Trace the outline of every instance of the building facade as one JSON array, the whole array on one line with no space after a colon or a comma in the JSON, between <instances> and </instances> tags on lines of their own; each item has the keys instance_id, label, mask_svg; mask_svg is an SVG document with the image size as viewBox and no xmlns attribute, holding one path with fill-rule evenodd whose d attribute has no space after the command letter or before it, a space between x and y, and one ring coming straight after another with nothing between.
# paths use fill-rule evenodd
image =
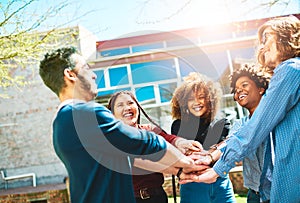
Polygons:
<instances>
[{"instance_id":1,"label":"building facade","mask_svg":"<svg viewBox=\"0 0 300 203\"><path fill-rule=\"evenodd\" d=\"M231 120L244 115L244 111L232 101L232 95L230 95L228 76L232 70L243 65L245 63L253 63L255 60L255 54L257 34L257 29L266 19L261 19L244 22L238 22L214 26L208 26L190 29L181 30L122 38L113 40L97 42L97 58L93 63L92 67L97 75L97 80L99 91L98 100L105 105L109 97L113 92L121 90L129 90L135 93L138 100L152 117L158 123L169 133L172 121L170 110L170 102L175 88L181 84L182 78L192 72L200 72L221 83L224 95L221 112Z\"/></svg>"},{"instance_id":2,"label":"building facade","mask_svg":"<svg viewBox=\"0 0 300 203\"><path fill-rule=\"evenodd\" d=\"M7 176L11 176L35 172L37 180L37 185L53 183L62 183L67 174L63 165L56 155L52 146L51 131L51 125L53 117L59 104L59 101L56 95L44 85L38 73L39 63L39 59L42 59L47 52L54 49L65 46L73 46L78 48L87 59L94 60L96 52L95 46L96 38L88 31L81 27L73 27L71 28L66 28L55 31L55 36L50 42L41 44L43 52L39 53L39 58L33 63L25 69L20 68L15 71L20 75L23 75L28 83L25 87L17 89L14 86L7 89L0 89L1 93L6 92L9 98L0 98L0 158L0 168L5 170ZM7 186L10 188L22 186L31 186L32 178L9 181ZM5 189L4 181L0 177L0 189ZM46 33L39 33L39 38L43 38Z\"/></svg>"},{"instance_id":3,"label":"building facade","mask_svg":"<svg viewBox=\"0 0 300 203\"><path fill-rule=\"evenodd\" d=\"M232 70L241 66L245 63L253 63L255 59L257 32L258 27L268 19L255 20L212 26L158 33L147 34L104 41L96 41L92 34L80 28L76 29L75 33L69 33L70 38L61 40L57 45L57 47L75 45L89 61L93 70L97 75L97 81L99 92L96 100L105 105L111 94L120 90L131 90L150 116L169 133L172 120L170 113L170 100L176 87L180 85L183 77L192 72L200 72L221 83L224 95L221 112L231 120L243 115L244 111L236 105L230 94L228 76ZM0 145L1 149L0 162L0 168L5 168L8 175L12 175L33 172L37 174L37 184L61 183L67 174L63 165L54 153L51 138L51 122L59 102L55 94L44 86L38 74L34 74L30 80L34 81L21 91L10 90L11 99L0 98L1 109L0 114ZM28 184L17 182L11 182L10 187L16 187ZM0 189L4 188L4 182L0 181ZM35 73L38 69L38 64L36 64ZM300 19L300 14L295 15Z\"/></svg>"}]
</instances>

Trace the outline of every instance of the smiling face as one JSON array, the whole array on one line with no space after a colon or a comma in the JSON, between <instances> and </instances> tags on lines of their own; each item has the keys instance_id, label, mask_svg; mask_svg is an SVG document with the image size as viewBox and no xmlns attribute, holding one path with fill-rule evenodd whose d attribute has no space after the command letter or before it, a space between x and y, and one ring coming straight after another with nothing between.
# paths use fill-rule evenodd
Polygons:
<instances>
[{"instance_id":1,"label":"smiling face","mask_svg":"<svg viewBox=\"0 0 300 203\"><path fill-rule=\"evenodd\" d=\"M247 108L250 114L251 116L258 105L262 96L264 92L264 88L258 88L254 81L250 79L250 78L246 76L242 76L236 81L234 93L234 99L243 107Z\"/></svg>"},{"instance_id":2,"label":"smiling face","mask_svg":"<svg viewBox=\"0 0 300 203\"><path fill-rule=\"evenodd\" d=\"M205 117L209 108L208 107L208 102L206 97L207 97L203 89L200 90L196 92L191 92L189 96L187 105L188 109L188 111L192 114L197 117Z\"/></svg>"},{"instance_id":3,"label":"smiling face","mask_svg":"<svg viewBox=\"0 0 300 203\"><path fill-rule=\"evenodd\" d=\"M260 53L263 57L265 61L264 63L269 67L274 69L281 62L280 59L280 53L277 48L277 44L278 40L275 31L270 28L272 27L268 27L263 31L260 47Z\"/></svg>"},{"instance_id":4,"label":"smiling face","mask_svg":"<svg viewBox=\"0 0 300 203\"><path fill-rule=\"evenodd\" d=\"M122 121L125 123L131 126L135 126L137 124L139 113L137 104L135 102L130 95L126 94L119 94L116 99L113 108L112 106L114 115L117 119L123 120Z\"/></svg>"}]
</instances>

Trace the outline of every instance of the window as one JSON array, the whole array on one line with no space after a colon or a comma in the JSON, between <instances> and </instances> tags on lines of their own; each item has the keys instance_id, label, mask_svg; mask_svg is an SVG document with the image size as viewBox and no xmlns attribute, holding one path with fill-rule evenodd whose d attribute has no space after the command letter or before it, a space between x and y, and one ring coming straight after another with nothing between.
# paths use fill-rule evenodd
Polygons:
<instances>
[{"instance_id":1,"label":"window","mask_svg":"<svg viewBox=\"0 0 300 203\"><path fill-rule=\"evenodd\" d=\"M148 108L144 108L146 112L150 117L153 120L161 127L165 130L165 131L170 133L171 126L172 122L171 109L170 105L165 105L161 106ZM149 123L149 121L143 116L141 116L141 123Z\"/></svg>"},{"instance_id":2,"label":"window","mask_svg":"<svg viewBox=\"0 0 300 203\"><path fill-rule=\"evenodd\" d=\"M152 86L145 86L147 87L136 88L135 90L136 96L139 102L142 102L148 100L147 104L154 103L155 103L155 98L154 87Z\"/></svg>"},{"instance_id":3,"label":"window","mask_svg":"<svg viewBox=\"0 0 300 203\"><path fill-rule=\"evenodd\" d=\"M170 59L166 60L156 61L150 62L134 64L131 64L132 79L134 84L138 84L142 83L153 82L160 80L164 80L177 78L176 77L176 71L174 61L173 59Z\"/></svg>"},{"instance_id":4,"label":"window","mask_svg":"<svg viewBox=\"0 0 300 203\"><path fill-rule=\"evenodd\" d=\"M218 78L218 73L215 67L211 61L205 53L201 53L196 55L190 56L186 56L179 58L179 64L181 75L182 76L186 76L191 72L198 72L202 74L204 74L213 79L216 78ZM200 48L199 51L201 51Z\"/></svg>"},{"instance_id":5,"label":"window","mask_svg":"<svg viewBox=\"0 0 300 203\"><path fill-rule=\"evenodd\" d=\"M165 84L159 85L159 90L161 101L161 103L168 102L170 101L177 86L177 83L168 83L170 84Z\"/></svg>"},{"instance_id":6,"label":"window","mask_svg":"<svg viewBox=\"0 0 300 203\"><path fill-rule=\"evenodd\" d=\"M115 86L127 84L129 83L127 69L126 65L125 67L111 68L109 70L110 82L110 86Z\"/></svg>"},{"instance_id":7,"label":"window","mask_svg":"<svg viewBox=\"0 0 300 203\"><path fill-rule=\"evenodd\" d=\"M167 47L171 47L184 46L190 46L195 44L191 41L187 39L183 38L184 39L170 40L166 42L167 46Z\"/></svg>"},{"instance_id":8,"label":"window","mask_svg":"<svg viewBox=\"0 0 300 203\"><path fill-rule=\"evenodd\" d=\"M164 48L163 43L161 42L158 43L148 44L145 45L135 46L132 47L132 51L133 53L138 52L146 51L148 50L159 49Z\"/></svg>"},{"instance_id":9,"label":"window","mask_svg":"<svg viewBox=\"0 0 300 203\"><path fill-rule=\"evenodd\" d=\"M223 51L219 52L209 53L208 56L213 65L214 69L215 69L214 74L215 75L208 74L208 76L215 80L219 79L220 77L229 66L229 63L226 51Z\"/></svg>"},{"instance_id":10,"label":"window","mask_svg":"<svg viewBox=\"0 0 300 203\"><path fill-rule=\"evenodd\" d=\"M105 70L96 70L93 72L97 75L96 82L98 88L104 88L105 86L104 71Z\"/></svg>"},{"instance_id":11,"label":"window","mask_svg":"<svg viewBox=\"0 0 300 203\"><path fill-rule=\"evenodd\" d=\"M230 50L230 51L232 59L233 60L237 58L244 59L253 59L255 56L255 48L253 47L250 47L241 49Z\"/></svg>"},{"instance_id":12,"label":"window","mask_svg":"<svg viewBox=\"0 0 300 203\"><path fill-rule=\"evenodd\" d=\"M119 55L126 54L130 53L130 51L129 47L124 47L126 48L122 48L109 50L100 51L100 56L105 57L114 56Z\"/></svg>"}]
</instances>

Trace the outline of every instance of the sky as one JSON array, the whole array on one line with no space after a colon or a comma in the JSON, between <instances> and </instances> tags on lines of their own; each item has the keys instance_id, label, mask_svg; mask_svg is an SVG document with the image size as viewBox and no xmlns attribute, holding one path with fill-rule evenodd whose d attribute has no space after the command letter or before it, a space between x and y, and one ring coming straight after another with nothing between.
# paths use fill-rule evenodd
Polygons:
<instances>
[{"instance_id":1,"label":"sky","mask_svg":"<svg viewBox=\"0 0 300 203\"><path fill-rule=\"evenodd\" d=\"M237 21L249 20L268 17L291 14L300 13L300 4L299 0L279 0L279 2L270 8L269 6L260 6L264 3L270 2L270 0L207 0L128 0L63 0L65 1L58 0L54 1L50 0L38 0L28 6L25 13L28 23L42 15L49 9L64 5L64 7L57 13L52 13L42 25L37 28L41 31L48 30L57 27L63 27L79 25L84 27L97 36L100 41L154 32L159 32L177 30L207 25L217 26L219 24ZM0 0L3 5L8 0ZM284 2L288 2L287 6Z\"/></svg>"}]
</instances>

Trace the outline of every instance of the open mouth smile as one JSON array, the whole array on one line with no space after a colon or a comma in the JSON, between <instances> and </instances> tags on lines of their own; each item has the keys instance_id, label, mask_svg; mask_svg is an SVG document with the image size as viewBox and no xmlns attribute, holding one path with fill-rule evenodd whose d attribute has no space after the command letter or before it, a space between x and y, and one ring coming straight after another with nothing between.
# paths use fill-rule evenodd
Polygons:
<instances>
[{"instance_id":1,"label":"open mouth smile","mask_svg":"<svg viewBox=\"0 0 300 203\"><path fill-rule=\"evenodd\" d=\"M247 94L242 94L240 95L239 95L238 99L241 100L245 99L247 96Z\"/></svg>"},{"instance_id":2,"label":"open mouth smile","mask_svg":"<svg viewBox=\"0 0 300 203\"><path fill-rule=\"evenodd\" d=\"M197 112L202 110L203 108L203 106L196 106L198 107L193 107L194 111L196 111Z\"/></svg>"},{"instance_id":3,"label":"open mouth smile","mask_svg":"<svg viewBox=\"0 0 300 203\"><path fill-rule=\"evenodd\" d=\"M132 117L133 117L134 113L133 115L133 112L128 112L124 114L123 113L123 117L127 118Z\"/></svg>"}]
</instances>

